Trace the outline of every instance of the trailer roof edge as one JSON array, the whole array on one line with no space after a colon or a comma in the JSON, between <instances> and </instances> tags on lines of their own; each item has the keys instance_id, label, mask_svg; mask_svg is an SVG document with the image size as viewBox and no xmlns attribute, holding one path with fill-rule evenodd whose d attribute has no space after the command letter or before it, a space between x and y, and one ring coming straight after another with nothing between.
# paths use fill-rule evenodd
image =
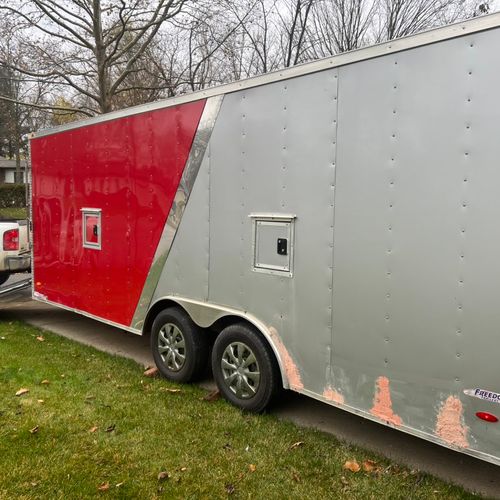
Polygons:
<instances>
[{"instance_id":1,"label":"trailer roof edge","mask_svg":"<svg viewBox=\"0 0 500 500\"><path fill-rule=\"evenodd\" d=\"M84 119L56 127L41 130L33 134L31 138L36 138L124 117L173 106L230 93L326 70L403 51L500 27L500 12L491 14L436 28L405 37L339 54L288 68L209 88L145 104L139 105Z\"/></svg>"}]
</instances>

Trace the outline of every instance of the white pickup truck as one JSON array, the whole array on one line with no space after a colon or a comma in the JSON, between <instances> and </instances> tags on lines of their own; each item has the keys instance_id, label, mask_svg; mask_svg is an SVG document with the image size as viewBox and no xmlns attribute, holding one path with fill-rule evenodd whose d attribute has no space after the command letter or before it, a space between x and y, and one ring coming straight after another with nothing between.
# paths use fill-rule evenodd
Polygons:
<instances>
[{"instance_id":1,"label":"white pickup truck","mask_svg":"<svg viewBox=\"0 0 500 500\"><path fill-rule=\"evenodd\" d=\"M7 281L11 274L21 272L29 271L31 267L31 257L29 235L28 225L26 220L13 220L0 220L0 285Z\"/></svg>"}]
</instances>

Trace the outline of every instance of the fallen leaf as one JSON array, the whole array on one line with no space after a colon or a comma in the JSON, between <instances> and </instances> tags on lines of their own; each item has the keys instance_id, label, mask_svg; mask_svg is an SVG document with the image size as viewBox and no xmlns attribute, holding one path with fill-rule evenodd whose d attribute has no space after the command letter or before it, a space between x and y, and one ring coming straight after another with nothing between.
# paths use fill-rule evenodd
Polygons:
<instances>
[{"instance_id":1,"label":"fallen leaf","mask_svg":"<svg viewBox=\"0 0 500 500\"><path fill-rule=\"evenodd\" d=\"M27 393L29 393L29 389L25 388L22 388L18 390L15 395L17 396L21 396Z\"/></svg>"},{"instance_id":2,"label":"fallen leaf","mask_svg":"<svg viewBox=\"0 0 500 500\"><path fill-rule=\"evenodd\" d=\"M182 472L183 472L187 470L187 467L182 467L179 469L181 473Z\"/></svg>"},{"instance_id":3,"label":"fallen leaf","mask_svg":"<svg viewBox=\"0 0 500 500\"><path fill-rule=\"evenodd\" d=\"M32 434L36 434L39 430L39 426L37 424L36 426L28 431Z\"/></svg>"},{"instance_id":4,"label":"fallen leaf","mask_svg":"<svg viewBox=\"0 0 500 500\"><path fill-rule=\"evenodd\" d=\"M158 481L163 481L168 479L169 477L169 476L168 472L164 471L161 471L158 475L157 477Z\"/></svg>"},{"instance_id":5,"label":"fallen leaf","mask_svg":"<svg viewBox=\"0 0 500 500\"><path fill-rule=\"evenodd\" d=\"M292 471L292 480L298 483L302 482L301 481L301 478L297 471Z\"/></svg>"},{"instance_id":6,"label":"fallen leaf","mask_svg":"<svg viewBox=\"0 0 500 500\"><path fill-rule=\"evenodd\" d=\"M32 482L30 483L32 487L34 487L38 486L38 483L36 482Z\"/></svg>"},{"instance_id":7,"label":"fallen leaf","mask_svg":"<svg viewBox=\"0 0 500 500\"><path fill-rule=\"evenodd\" d=\"M60 376L61 378L65 378L65 374L61 374Z\"/></svg>"},{"instance_id":8,"label":"fallen leaf","mask_svg":"<svg viewBox=\"0 0 500 500\"><path fill-rule=\"evenodd\" d=\"M225 487L226 492L228 495L232 495L235 491L235 487L234 485L229 483L230 484L226 484Z\"/></svg>"},{"instance_id":9,"label":"fallen leaf","mask_svg":"<svg viewBox=\"0 0 500 500\"><path fill-rule=\"evenodd\" d=\"M346 461L343 467L343 468L352 472L355 473L359 472L361 468L359 464L354 460L352 461Z\"/></svg>"},{"instance_id":10,"label":"fallen leaf","mask_svg":"<svg viewBox=\"0 0 500 500\"><path fill-rule=\"evenodd\" d=\"M50 381L45 379L41 381L40 384L43 385L49 385L50 383Z\"/></svg>"},{"instance_id":11,"label":"fallen leaf","mask_svg":"<svg viewBox=\"0 0 500 500\"><path fill-rule=\"evenodd\" d=\"M154 367L150 367L145 370L143 374L144 376L152 378L157 377L159 374L158 368Z\"/></svg>"},{"instance_id":12,"label":"fallen leaf","mask_svg":"<svg viewBox=\"0 0 500 500\"><path fill-rule=\"evenodd\" d=\"M164 391L170 393L178 393L182 392L181 389L174 389L168 388L164 388Z\"/></svg>"},{"instance_id":13,"label":"fallen leaf","mask_svg":"<svg viewBox=\"0 0 500 500\"><path fill-rule=\"evenodd\" d=\"M295 443L290 446L290 450L291 450L295 449L304 445L304 442L300 441L299 441Z\"/></svg>"},{"instance_id":14,"label":"fallen leaf","mask_svg":"<svg viewBox=\"0 0 500 500\"><path fill-rule=\"evenodd\" d=\"M249 471L253 473L254 472L256 471L256 465L254 464L250 464L249 467Z\"/></svg>"},{"instance_id":15,"label":"fallen leaf","mask_svg":"<svg viewBox=\"0 0 500 500\"><path fill-rule=\"evenodd\" d=\"M106 432L108 432L109 433L114 431L116 427L116 425L114 424L112 424L106 428Z\"/></svg>"},{"instance_id":16,"label":"fallen leaf","mask_svg":"<svg viewBox=\"0 0 500 500\"><path fill-rule=\"evenodd\" d=\"M0 337L0 340L6 340L6 337L2 337L4 336Z\"/></svg>"},{"instance_id":17,"label":"fallen leaf","mask_svg":"<svg viewBox=\"0 0 500 500\"><path fill-rule=\"evenodd\" d=\"M203 401L212 402L217 400L221 398L219 390L215 389L217 390L212 391L206 395L202 398Z\"/></svg>"},{"instance_id":18,"label":"fallen leaf","mask_svg":"<svg viewBox=\"0 0 500 500\"><path fill-rule=\"evenodd\" d=\"M37 336L36 339L37 340L41 342L44 342L45 340L43 336Z\"/></svg>"},{"instance_id":19,"label":"fallen leaf","mask_svg":"<svg viewBox=\"0 0 500 500\"><path fill-rule=\"evenodd\" d=\"M119 483L118 483L114 486L117 488L121 487L124 483L125 482L121 482Z\"/></svg>"},{"instance_id":20,"label":"fallen leaf","mask_svg":"<svg viewBox=\"0 0 500 500\"><path fill-rule=\"evenodd\" d=\"M365 460L362 465L364 471L367 472L372 472L377 470L378 469L377 464L375 461L371 460Z\"/></svg>"},{"instance_id":21,"label":"fallen leaf","mask_svg":"<svg viewBox=\"0 0 500 500\"><path fill-rule=\"evenodd\" d=\"M89 429L89 433L94 433L99 429L97 428L99 427L95 426Z\"/></svg>"},{"instance_id":22,"label":"fallen leaf","mask_svg":"<svg viewBox=\"0 0 500 500\"><path fill-rule=\"evenodd\" d=\"M105 491L109 490L109 482L104 482L106 483L102 483L98 488L99 491Z\"/></svg>"},{"instance_id":23,"label":"fallen leaf","mask_svg":"<svg viewBox=\"0 0 500 500\"><path fill-rule=\"evenodd\" d=\"M40 404L43 404L44 402L44 400L43 399L39 399L36 401Z\"/></svg>"}]
</instances>

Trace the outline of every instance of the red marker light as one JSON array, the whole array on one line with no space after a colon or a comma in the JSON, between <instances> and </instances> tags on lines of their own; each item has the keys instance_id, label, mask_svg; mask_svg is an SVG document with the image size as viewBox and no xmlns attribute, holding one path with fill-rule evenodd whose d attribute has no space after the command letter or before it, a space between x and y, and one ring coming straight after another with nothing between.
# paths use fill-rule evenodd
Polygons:
<instances>
[{"instance_id":1,"label":"red marker light","mask_svg":"<svg viewBox=\"0 0 500 500\"><path fill-rule=\"evenodd\" d=\"M477 412L476 415L478 418L490 423L494 423L498 422L498 418L494 415L487 412Z\"/></svg>"}]
</instances>

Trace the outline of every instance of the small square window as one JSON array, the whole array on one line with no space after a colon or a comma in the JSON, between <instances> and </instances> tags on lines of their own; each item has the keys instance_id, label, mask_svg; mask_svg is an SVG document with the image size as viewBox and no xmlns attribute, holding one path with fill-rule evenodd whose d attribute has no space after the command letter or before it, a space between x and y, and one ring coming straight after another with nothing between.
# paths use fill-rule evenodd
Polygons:
<instances>
[{"instance_id":1,"label":"small square window","mask_svg":"<svg viewBox=\"0 0 500 500\"><path fill-rule=\"evenodd\" d=\"M87 208L81 208L82 216L83 244L83 248L101 249L101 209Z\"/></svg>"}]
</instances>

